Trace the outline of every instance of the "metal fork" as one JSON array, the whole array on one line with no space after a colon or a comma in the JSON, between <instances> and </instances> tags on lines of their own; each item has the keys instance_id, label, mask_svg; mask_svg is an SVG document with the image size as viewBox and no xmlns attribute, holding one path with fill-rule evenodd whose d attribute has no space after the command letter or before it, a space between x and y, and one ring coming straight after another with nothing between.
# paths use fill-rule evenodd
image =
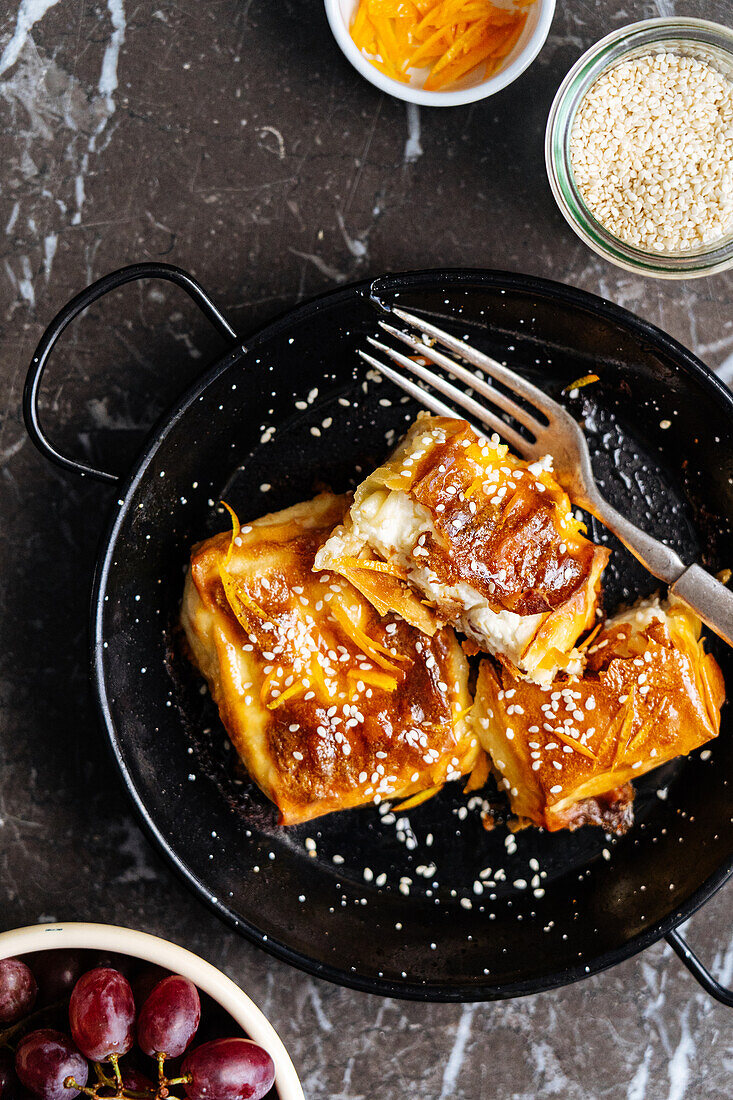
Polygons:
<instances>
[{"instance_id":1,"label":"metal fork","mask_svg":"<svg viewBox=\"0 0 733 1100\"><path fill-rule=\"evenodd\" d=\"M639 528L607 502L599 490L593 474L587 442L579 425L559 403L505 366L429 322L399 308L391 307L389 312L414 330L408 333L382 320L379 327L421 357L428 359L483 398L482 403L405 354L372 337L366 338L372 347L449 399L453 407L363 350L359 356L412 397L439 416L457 417L457 405L477 427L495 431L523 458L530 461L551 454L556 478L576 505L589 512L613 532L650 573L670 586L670 592L691 608L713 631L733 646L733 593L696 563L686 566L676 552ZM523 406L435 346L437 342L523 400ZM505 420L499 413L507 414L524 430L520 431Z\"/></svg>"}]
</instances>

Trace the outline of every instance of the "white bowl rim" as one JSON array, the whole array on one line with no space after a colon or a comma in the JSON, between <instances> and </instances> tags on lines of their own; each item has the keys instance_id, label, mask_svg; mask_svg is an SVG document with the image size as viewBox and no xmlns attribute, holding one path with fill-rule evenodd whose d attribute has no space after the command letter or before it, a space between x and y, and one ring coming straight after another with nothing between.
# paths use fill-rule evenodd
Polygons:
<instances>
[{"instance_id":1,"label":"white bowl rim","mask_svg":"<svg viewBox=\"0 0 733 1100\"><path fill-rule=\"evenodd\" d=\"M555 11L556 0L535 0L539 10L538 20L521 53L508 65L497 74L472 87L450 91L431 91L407 85L393 79L380 71L363 55L354 42L341 13L340 0L324 0L326 14L330 27L339 46L346 57L362 76L384 92L404 101L427 106L457 106L477 101L490 96L503 89L519 77L535 59L546 41Z\"/></svg>"},{"instance_id":2,"label":"white bowl rim","mask_svg":"<svg viewBox=\"0 0 733 1100\"><path fill-rule=\"evenodd\" d=\"M276 1075L275 1083L281 1100L304 1100L304 1094L291 1059L280 1037L262 1012L238 986L218 969L189 950L155 935L115 925L81 922L62 922L55 924L44 924L22 927L0 933L0 958L23 955L30 952L63 948L86 949L115 952L158 964L167 969L187 977L222 1006L252 1039L265 1048L274 1060Z\"/></svg>"}]
</instances>

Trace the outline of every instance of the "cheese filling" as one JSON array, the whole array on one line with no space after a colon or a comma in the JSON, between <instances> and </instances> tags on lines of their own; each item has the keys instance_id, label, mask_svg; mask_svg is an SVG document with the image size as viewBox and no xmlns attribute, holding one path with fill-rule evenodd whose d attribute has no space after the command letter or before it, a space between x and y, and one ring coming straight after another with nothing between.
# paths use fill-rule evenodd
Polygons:
<instances>
[{"instance_id":1,"label":"cheese filling","mask_svg":"<svg viewBox=\"0 0 733 1100\"><path fill-rule=\"evenodd\" d=\"M420 536L424 534L434 535L435 531L430 511L403 491L378 490L368 495L351 513L354 537L365 542L385 559L394 561L406 571L412 583L440 608L447 605L451 611L451 617L462 631L491 653L502 655L518 667L522 667L522 654L544 619L542 614L522 616L508 610L493 610L479 591L462 581L452 585L441 582L433 572L416 562L413 551ZM460 610L456 621L454 610L457 604Z\"/></svg>"}]
</instances>

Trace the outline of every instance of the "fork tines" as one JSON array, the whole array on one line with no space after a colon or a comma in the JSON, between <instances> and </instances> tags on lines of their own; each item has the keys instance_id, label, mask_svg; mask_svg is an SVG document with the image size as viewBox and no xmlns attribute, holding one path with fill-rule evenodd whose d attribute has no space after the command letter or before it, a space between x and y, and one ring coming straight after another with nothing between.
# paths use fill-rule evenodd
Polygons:
<instances>
[{"instance_id":1,"label":"fork tines","mask_svg":"<svg viewBox=\"0 0 733 1100\"><path fill-rule=\"evenodd\" d=\"M372 337L367 338L370 345L380 351L395 363L449 399L451 403L468 413L468 419L499 434L516 450L526 457L534 451L536 437L546 426L517 402L435 346L437 342L540 409L551 420L554 402L539 389L493 359L431 323L401 309L392 307L392 313L421 335L405 332L384 321L378 323L384 331L410 348L413 354L432 362L504 413L510 416L527 431L527 435L521 434L503 418L441 376L431 371L413 358ZM439 415L454 417L460 414L429 391L360 349L359 354L382 374L423 405Z\"/></svg>"}]
</instances>

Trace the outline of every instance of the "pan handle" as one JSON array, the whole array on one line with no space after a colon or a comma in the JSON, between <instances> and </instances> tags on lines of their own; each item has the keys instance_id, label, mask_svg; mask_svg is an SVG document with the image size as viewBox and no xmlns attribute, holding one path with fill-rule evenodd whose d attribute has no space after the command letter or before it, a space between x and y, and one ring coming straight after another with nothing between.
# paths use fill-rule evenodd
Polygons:
<instances>
[{"instance_id":1,"label":"pan handle","mask_svg":"<svg viewBox=\"0 0 733 1100\"><path fill-rule=\"evenodd\" d=\"M670 946L694 977L708 994L727 1007L733 1007L733 990L724 986L716 980L689 946L678 930L674 929L664 936Z\"/></svg>"},{"instance_id":2,"label":"pan handle","mask_svg":"<svg viewBox=\"0 0 733 1100\"><path fill-rule=\"evenodd\" d=\"M38 405L40 385L49 357L59 337L69 324L89 306L111 291L127 283L144 279L155 278L169 281L183 289L217 330L228 341L236 343L239 337L226 318L196 280L185 271L172 265L154 262L141 262L114 271L94 282L65 305L47 327L37 347L27 374L23 397L23 414L28 433L41 454L54 464L83 476L90 476L104 482L113 483L119 480L119 476L90 466L62 454L49 441L40 423Z\"/></svg>"}]
</instances>

